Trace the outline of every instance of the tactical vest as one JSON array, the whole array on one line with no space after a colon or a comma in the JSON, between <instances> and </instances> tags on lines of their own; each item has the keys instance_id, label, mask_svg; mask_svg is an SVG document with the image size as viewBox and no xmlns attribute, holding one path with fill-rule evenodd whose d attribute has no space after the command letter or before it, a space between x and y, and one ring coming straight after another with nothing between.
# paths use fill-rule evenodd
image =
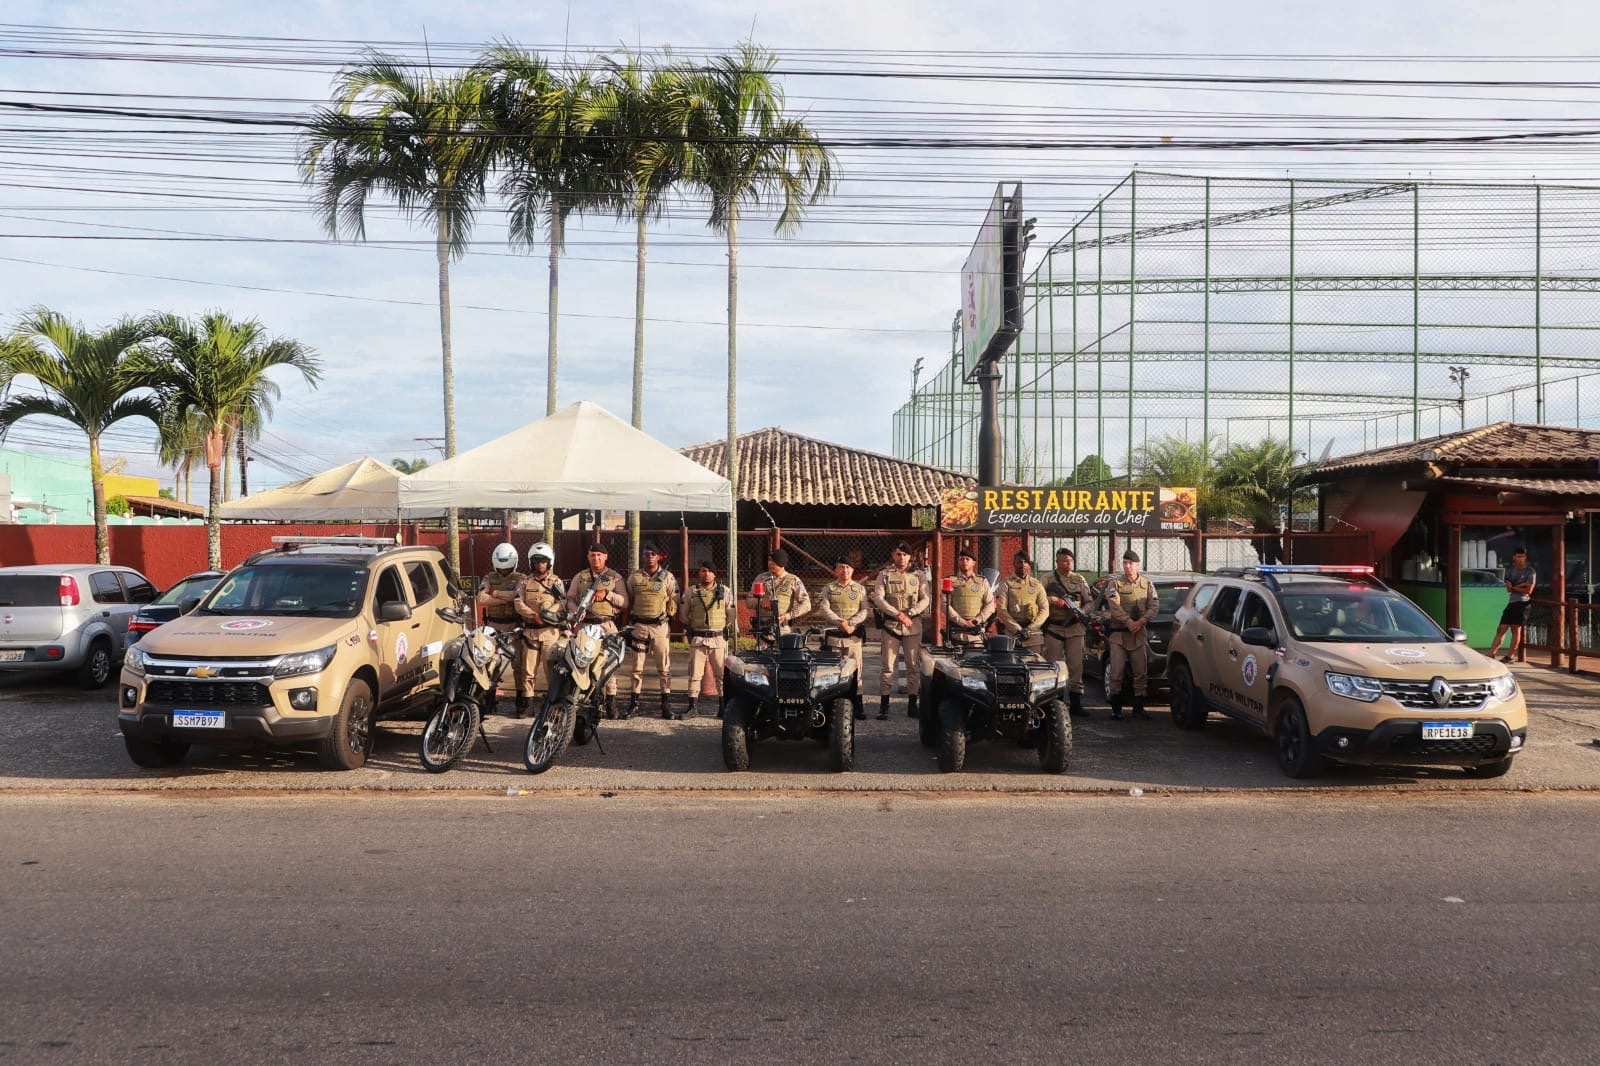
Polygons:
<instances>
[{"instance_id":1,"label":"tactical vest","mask_svg":"<svg viewBox=\"0 0 1600 1066\"><path fill-rule=\"evenodd\" d=\"M885 572L883 600L899 611L906 612L921 599L922 581L920 574L912 570L900 571L892 569Z\"/></svg>"},{"instance_id":2,"label":"tactical vest","mask_svg":"<svg viewBox=\"0 0 1600 1066\"><path fill-rule=\"evenodd\" d=\"M687 598L687 624L691 631L712 631L720 635L725 628L727 620L727 607L723 586L717 583L709 595L703 585L698 585L691 589Z\"/></svg>"},{"instance_id":3,"label":"tactical vest","mask_svg":"<svg viewBox=\"0 0 1600 1066\"><path fill-rule=\"evenodd\" d=\"M514 572L503 576L494 571L484 578L483 590L496 593L516 590L523 577L520 573ZM515 622L518 616L512 603L508 601L496 601L485 609L484 615L486 620L496 622Z\"/></svg>"},{"instance_id":4,"label":"tactical vest","mask_svg":"<svg viewBox=\"0 0 1600 1066\"><path fill-rule=\"evenodd\" d=\"M1038 617L1037 597L1043 586L1032 576L1025 579L1013 576L1005 579L1007 612L1018 625L1026 627L1032 624Z\"/></svg>"},{"instance_id":5,"label":"tactical vest","mask_svg":"<svg viewBox=\"0 0 1600 1066\"><path fill-rule=\"evenodd\" d=\"M793 573L786 573L780 578L775 578L769 573L761 579L766 583L767 593L773 600L780 615L788 613L801 582Z\"/></svg>"},{"instance_id":6,"label":"tactical vest","mask_svg":"<svg viewBox=\"0 0 1600 1066\"><path fill-rule=\"evenodd\" d=\"M1075 571L1064 578L1057 572L1053 572L1046 586L1047 595L1062 598L1082 609L1091 593L1086 580ZM1049 620L1058 624L1080 624L1070 618L1070 613L1067 608L1049 604Z\"/></svg>"},{"instance_id":7,"label":"tactical vest","mask_svg":"<svg viewBox=\"0 0 1600 1066\"><path fill-rule=\"evenodd\" d=\"M670 612L668 583L671 579L671 573L662 567L653 576L642 570L635 571L628 580L632 619L649 624L653 620L663 620Z\"/></svg>"},{"instance_id":8,"label":"tactical vest","mask_svg":"<svg viewBox=\"0 0 1600 1066\"><path fill-rule=\"evenodd\" d=\"M573 587L576 593L570 598L579 599L592 587L598 588L589 612L597 618L606 619L615 617L620 610L605 598L605 594L613 591L620 577L615 571L608 568L597 578L592 569L585 569L573 579Z\"/></svg>"},{"instance_id":9,"label":"tactical vest","mask_svg":"<svg viewBox=\"0 0 1600 1066\"><path fill-rule=\"evenodd\" d=\"M977 574L970 577L962 576L954 576L952 590L949 596L949 604L960 617L971 623L982 608L984 600L984 579Z\"/></svg>"},{"instance_id":10,"label":"tactical vest","mask_svg":"<svg viewBox=\"0 0 1600 1066\"><path fill-rule=\"evenodd\" d=\"M1130 583L1119 577L1115 579L1115 589L1120 606L1132 622L1141 619L1147 607L1151 589L1150 581L1142 576Z\"/></svg>"},{"instance_id":11,"label":"tactical vest","mask_svg":"<svg viewBox=\"0 0 1600 1066\"><path fill-rule=\"evenodd\" d=\"M552 574L547 574L544 578L530 577L524 582L521 595L523 603L537 615L545 609L555 606L562 598L557 591L560 587L560 581ZM543 624L541 619L533 624Z\"/></svg>"},{"instance_id":12,"label":"tactical vest","mask_svg":"<svg viewBox=\"0 0 1600 1066\"><path fill-rule=\"evenodd\" d=\"M842 620L848 621L853 618L861 611L866 595L864 588L859 583L852 580L848 584L831 583L825 588L824 592L831 611Z\"/></svg>"}]
</instances>

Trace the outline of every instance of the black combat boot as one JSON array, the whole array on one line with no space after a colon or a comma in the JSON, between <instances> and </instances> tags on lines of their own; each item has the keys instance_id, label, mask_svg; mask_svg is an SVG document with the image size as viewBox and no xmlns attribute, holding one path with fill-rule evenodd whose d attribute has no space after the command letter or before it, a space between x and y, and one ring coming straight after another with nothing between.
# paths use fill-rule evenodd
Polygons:
<instances>
[{"instance_id":1,"label":"black combat boot","mask_svg":"<svg viewBox=\"0 0 1600 1066\"><path fill-rule=\"evenodd\" d=\"M514 710L514 717L519 719L526 717L529 708L530 698L525 695L519 694L515 697Z\"/></svg>"},{"instance_id":2,"label":"black combat boot","mask_svg":"<svg viewBox=\"0 0 1600 1066\"><path fill-rule=\"evenodd\" d=\"M637 695L631 695L629 701L616 713L619 720L627 720L631 718L638 709L638 699Z\"/></svg>"},{"instance_id":3,"label":"black combat boot","mask_svg":"<svg viewBox=\"0 0 1600 1066\"><path fill-rule=\"evenodd\" d=\"M915 719L919 718L918 709L919 698L917 694L911 694L907 696L907 717Z\"/></svg>"},{"instance_id":4,"label":"black combat boot","mask_svg":"<svg viewBox=\"0 0 1600 1066\"><path fill-rule=\"evenodd\" d=\"M853 709L853 716L854 720L861 721L866 719L863 699L859 694L851 697Z\"/></svg>"},{"instance_id":5,"label":"black combat boot","mask_svg":"<svg viewBox=\"0 0 1600 1066\"><path fill-rule=\"evenodd\" d=\"M1114 720L1120 720L1122 716L1120 695L1110 697L1110 718Z\"/></svg>"},{"instance_id":6,"label":"black combat boot","mask_svg":"<svg viewBox=\"0 0 1600 1066\"><path fill-rule=\"evenodd\" d=\"M890 697L884 694L880 699L879 711L876 717L878 721L884 721L888 720L889 714L889 705Z\"/></svg>"},{"instance_id":7,"label":"black combat boot","mask_svg":"<svg viewBox=\"0 0 1600 1066\"><path fill-rule=\"evenodd\" d=\"M602 717L607 720L616 720L617 714L613 696L607 695L602 698Z\"/></svg>"},{"instance_id":8,"label":"black combat boot","mask_svg":"<svg viewBox=\"0 0 1600 1066\"><path fill-rule=\"evenodd\" d=\"M1133 700L1132 717L1136 719L1149 719L1150 717L1145 708L1144 703L1144 697L1136 695Z\"/></svg>"},{"instance_id":9,"label":"black combat boot","mask_svg":"<svg viewBox=\"0 0 1600 1066\"><path fill-rule=\"evenodd\" d=\"M670 695L666 693L662 693L660 699L660 718L670 720L679 720L682 716L672 712L670 705Z\"/></svg>"},{"instance_id":10,"label":"black combat boot","mask_svg":"<svg viewBox=\"0 0 1600 1066\"><path fill-rule=\"evenodd\" d=\"M688 697L688 701L684 716L687 719L693 719L703 715L699 695Z\"/></svg>"},{"instance_id":11,"label":"black combat boot","mask_svg":"<svg viewBox=\"0 0 1600 1066\"><path fill-rule=\"evenodd\" d=\"M1083 705L1081 693L1071 692L1069 695L1069 715L1073 717L1085 717L1089 716Z\"/></svg>"}]
</instances>

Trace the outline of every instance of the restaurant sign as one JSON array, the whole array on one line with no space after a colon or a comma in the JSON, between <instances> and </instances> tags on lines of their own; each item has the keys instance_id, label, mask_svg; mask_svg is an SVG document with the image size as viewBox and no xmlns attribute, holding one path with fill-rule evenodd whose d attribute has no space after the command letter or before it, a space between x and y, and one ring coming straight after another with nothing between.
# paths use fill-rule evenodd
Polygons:
<instances>
[{"instance_id":1,"label":"restaurant sign","mask_svg":"<svg viewBox=\"0 0 1600 1066\"><path fill-rule=\"evenodd\" d=\"M971 530L1104 531L1143 533L1190 533L1196 529L1197 490L1184 487L1079 488L1070 486L1030 487L979 487L974 489L958 486L943 490L940 501L940 529L951 532Z\"/></svg>"}]
</instances>

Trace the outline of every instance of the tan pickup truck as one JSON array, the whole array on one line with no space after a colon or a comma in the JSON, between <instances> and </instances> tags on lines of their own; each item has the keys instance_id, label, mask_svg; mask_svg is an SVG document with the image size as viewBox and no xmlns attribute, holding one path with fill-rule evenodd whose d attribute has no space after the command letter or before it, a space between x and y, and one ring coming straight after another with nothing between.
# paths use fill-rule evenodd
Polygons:
<instances>
[{"instance_id":1,"label":"tan pickup truck","mask_svg":"<svg viewBox=\"0 0 1600 1066\"><path fill-rule=\"evenodd\" d=\"M284 537L275 549L257 553L224 577L204 600L179 618L150 633L128 652L119 681L119 724L131 759L141 767L166 767L183 760L191 745L292 747L315 746L325 767L359 769L370 750L374 720L423 710L437 697L442 649L462 628L439 617L437 609L453 604L452 586L442 554L432 547L402 546L376 538Z\"/></svg>"}]
</instances>

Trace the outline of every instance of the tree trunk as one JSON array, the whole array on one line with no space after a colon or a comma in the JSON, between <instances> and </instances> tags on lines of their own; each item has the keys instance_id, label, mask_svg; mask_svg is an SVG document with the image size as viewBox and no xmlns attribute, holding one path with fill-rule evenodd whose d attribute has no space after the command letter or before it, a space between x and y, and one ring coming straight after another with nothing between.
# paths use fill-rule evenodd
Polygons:
<instances>
[{"instance_id":1,"label":"tree trunk","mask_svg":"<svg viewBox=\"0 0 1600 1066\"><path fill-rule=\"evenodd\" d=\"M636 215L636 284L633 377L632 426L642 431L644 355L647 212L643 199L635 203ZM641 539L641 512L635 511L629 513L630 543L630 567L639 567Z\"/></svg>"},{"instance_id":2,"label":"tree trunk","mask_svg":"<svg viewBox=\"0 0 1600 1066\"><path fill-rule=\"evenodd\" d=\"M455 400L454 396L449 283L450 241L449 223L441 213L436 243L438 270L439 308L441 340L445 442L445 456L448 460L456 454ZM452 506L447 512L447 534L446 555L452 577L457 581L461 581L459 542L460 536L459 511Z\"/></svg>"},{"instance_id":3,"label":"tree trunk","mask_svg":"<svg viewBox=\"0 0 1600 1066\"><path fill-rule=\"evenodd\" d=\"M208 568L214 571L221 571L220 505L222 501L222 478L225 474L220 464L216 467L210 467L209 502L207 516L207 534Z\"/></svg>"},{"instance_id":4,"label":"tree trunk","mask_svg":"<svg viewBox=\"0 0 1600 1066\"><path fill-rule=\"evenodd\" d=\"M111 561L107 523L105 489L99 434L91 432L88 436L89 442L92 491L92 504L95 527L96 560L99 565L109 565Z\"/></svg>"},{"instance_id":5,"label":"tree trunk","mask_svg":"<svg viewBox=\"0 0 1600 1066\"><path fill-rule=\"evenodd\" d=\"M230 492L232 477L232 450L225 441L222 464L222 493L221 497L224 502L232 498Z\"/></svg>"},{"instance_id":6,"label":"tree trunk","mask_svg":"<svg viewBox=\"0 0 1600 1066\"><path fill-rule=\"evenodd\" d=\"M559 196L552 192L550 198L548 286L547 291L547 392L546 409L547 415L555 414L557 401L559 271L559 259L563 242L561 204ZM544 540L555 544L555 510L548 507L544 513Z\"/></svg>"},{"instance_id":7,"label":"tree trunk","mask_svg":"<svg viewBox=\"0 0 1600 1066\"><path fill-rule=\"evenodd\" d=\"M238 469L239 499L248 496L247 468L248 456L248 447L245 435L241 428L236 438L236 448L238 463Z\"/></svg>"},{"instance_id":8,"label":"tree trunk","mask_svg":"<svg viewBox=\"0 0 1600 1066\"><path fill-rule=\"evenodd\" d=\"M726 230L728 262L727 367L727 410L726 473L732 488L732 496L728 518L728 586L734 593L737 601L740 587L737 572L739 480L737 441L737 200L729 208Z\"/></svg>"}]
</instances>

